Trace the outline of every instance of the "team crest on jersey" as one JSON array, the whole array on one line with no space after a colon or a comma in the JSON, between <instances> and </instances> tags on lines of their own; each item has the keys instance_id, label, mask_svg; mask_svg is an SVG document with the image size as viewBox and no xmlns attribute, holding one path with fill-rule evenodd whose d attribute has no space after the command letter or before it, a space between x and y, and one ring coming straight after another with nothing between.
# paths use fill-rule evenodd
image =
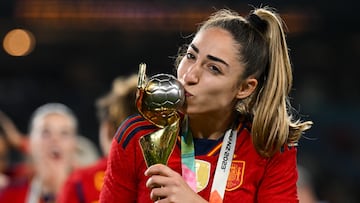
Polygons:
<instances>
[{"instance_id":1,"label":"team crest on jersey","mask_svg":"<svg viewBox=\"0 0 360 203\"><path fill-rule=\"evenodd\" d=\"M98 171L94 176L94 184L95 188L99 191L101 191L101 189L103 185L105 173L104 171Z\"/></svg>"},{"instance_id":2,"label":"team crest on jersey","mask_svg":"<svg viewBox=\"0 0 360 203\"><path fill-rule=\"evenodd\" d=\"M205 161L196 159L195 162L196 172L197 188L197 192L199 192L206 188L209 182L210 175L210 171L211 165L210 163Z\"/></svg>"},{"instance_id":3,"label":"team crest on jersey","mask_svg":"<svg viewBox=\"0 0 360 203\"><path fill-rule=\"evenodd\" d=\"M229 175L226 187L227 192L228 191L232 191L238 188L242 185L243 181L243 178L245 170L245 161L235 160L233 160L231 166Z\"/></svg>"}]
</instances>

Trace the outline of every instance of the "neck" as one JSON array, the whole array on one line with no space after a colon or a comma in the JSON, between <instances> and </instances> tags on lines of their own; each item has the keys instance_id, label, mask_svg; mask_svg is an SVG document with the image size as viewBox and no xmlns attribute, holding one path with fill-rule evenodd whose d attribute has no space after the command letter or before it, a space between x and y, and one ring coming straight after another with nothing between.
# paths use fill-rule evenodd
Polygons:
<instances>
[{"instance_id":1,"label":"neck","mask_svg":"<svg viewBox=\"0 0 360 203\"><path fill-rule=\"evenodd\" d=\"M55 194L56 192L55 186L49 181L48 180L44 180L43 178L37 176L35 177L34 177L33 181L36 181L36 187L39 187L37 188L41 194Z\"/></svg>"},{"instance_id":2,"label":"neck","mask_svg":"<svg viewBox=\"0 0 360 203\"><path fill-rule=\"evenodd\" d=\"M220 114L194 115L188 115L189 119L189 124L192 134L194 138L200 138L211 139L215 140L218 139L223 136L226 130L230 128L235 118L236 114L233 112L229 112L224 114Z\"/></svg>"}]
</instances>

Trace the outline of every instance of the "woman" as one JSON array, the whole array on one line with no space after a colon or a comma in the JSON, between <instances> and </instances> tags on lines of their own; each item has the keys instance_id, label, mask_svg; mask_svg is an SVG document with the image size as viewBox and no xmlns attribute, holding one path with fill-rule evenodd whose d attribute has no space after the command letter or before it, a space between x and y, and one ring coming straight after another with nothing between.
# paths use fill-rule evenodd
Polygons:
<instances>
[{"instance_id":1,"label":"woman","mask_svg":"<svg viewBox=\"0 0 360 203\"><path fill-rule=\"evenodd\" d=\"M104 156L93 165L73 171L63 186L57 198L57 203L92 203L98 201L101 188L103 183L103 179L107 165L107 158L110 148L112 139L119 125L129 116L136 113L136 108L134 103L137 87L137 75L132 75L128 77L119 77L114 80L112 90L107 94L99 98L96 102L96 106L99 123L99 139L101 148Z\"/></svg>"},{"instance_id":2,"label":"woman","mask_svg":"<svg viewBox=\"0 0 360 203\"><path fill-rule=\"evenodd\" d=\"M100 197L101 202L237 202L297 202L296 185L297 178L296 159L296 145L303 131L311 127L311 122L294 121L290 112L291 108L287 99L292 83L292 73L281 18L267 7L253 10L248 17L244 18L229 10L221 10L213 14L207 21L202 24L185 53L181 54L178 59L177 74L179 80L185 88L186 104L183 109L184 119L178 141L167 165L157 164L147 168L141 153L138 139L142 136L153 132L158 129L140 117L132 117L123 123L116 135L112 145L104 184ZM189 157L184 151L191 152Z\"/></svg>"},{"instance_id":3,"label":"woman","mask_svg":"<svg viewBox=\"0 0 360 203\"><path fill-rule=\"evenodd\" d=\"M67 106L57 103L49 103L40 107L34 112L30 123L29 146L29 153L31 160L31 165L33 169L33 173L30 179L18 180L11 184L0 193L0 202L24 203L25 202L37 202L48 203L55 202L55 197L73 167L74 159L76 151L76 144L77 128L78 122L75 116Z\"/></svg>"}]
</instances>

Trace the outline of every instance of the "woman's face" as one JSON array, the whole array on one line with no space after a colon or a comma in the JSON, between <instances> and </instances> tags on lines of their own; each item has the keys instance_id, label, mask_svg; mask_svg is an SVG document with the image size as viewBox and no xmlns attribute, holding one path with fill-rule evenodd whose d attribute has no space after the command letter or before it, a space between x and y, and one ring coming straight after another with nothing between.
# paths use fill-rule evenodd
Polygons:
<instances>
[{"instance_id":1,"label":"woman's face","mask_svg":"<svg viewBox=\"0 0 360 203\"><path fill-rule=\"evenodd\" d=\"M52 164L71 164L74 157L76 146L76 130L72 119L65 115L56 113L52 113L40 118L35 121L32 132L30 137L31 141L32 156L35 162L45 166L48 166Z\"/></svg>"},{"instance_id":2,"label":"woman's face","mask_svg":"<svg viewBox=\"0 0 360 203\"><path fill-rule=\"evenodd\" d=\"M192 115L212 113L222 114L230 111L234 111L235 105L239 98L240 84L239 79L243 71L243 67L238 60L237 49L239 45L237 45L229 32L223 29L217 28L208 28L198 33L189 46L186 54L179 64L178 71L178 78L183 85L186 91L186 106L184 110L187 114Z\"/></svg>"}]
</instances>

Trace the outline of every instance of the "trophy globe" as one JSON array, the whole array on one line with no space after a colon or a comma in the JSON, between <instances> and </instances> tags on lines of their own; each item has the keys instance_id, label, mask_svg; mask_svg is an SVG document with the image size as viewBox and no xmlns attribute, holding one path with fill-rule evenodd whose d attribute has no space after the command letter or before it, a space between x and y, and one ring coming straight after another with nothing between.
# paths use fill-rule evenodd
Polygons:
<instances>
[{"instance_id":1,"label":"trophy globe","mask_svg":"<svg viewBox=\"0 0 360 203\"><path fill-rule=\"evenodd\" d=\"M185 99L184 89L181 83L173 76L169 74L158 74L153 76L146 80L146 64L140 64L138 79L138 90L136 104L138 110L143 117L155 125L159 127L159 129L153 133L140 137L140 143L144 158L148 167L157 163L167 164L168 159L174 147L176 141L176 137L179 131L180 121L180 117L177 111L183 106Z\"/></svg>"}]
</instances>

